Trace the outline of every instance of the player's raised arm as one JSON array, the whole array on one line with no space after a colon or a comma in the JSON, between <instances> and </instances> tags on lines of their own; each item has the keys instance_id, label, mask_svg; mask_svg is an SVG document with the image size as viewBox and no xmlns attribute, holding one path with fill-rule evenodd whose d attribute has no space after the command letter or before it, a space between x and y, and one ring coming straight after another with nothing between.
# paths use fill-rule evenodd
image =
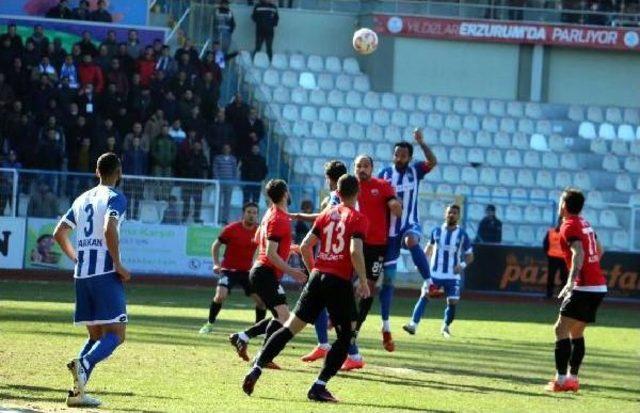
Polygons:
<instances>
[{"instance_id":1,"label":"player's raised arm","mask_svg":"<svg viewBox=\"0 0 640 413\"><path fill-rule=\"evenodd\" d=\"M57 225L53 233L54 238L59 245L61 249L73 263L77 261L76 252L69 238L69 235L73 229L72 227L63 220L61 220Z\"/></svg>"},{"instance_id":2,"label":"player's raised arm","mask_svg":"<svg viewBox=\"0 0 640 413\"><path fill-rule=\"evenodd\" d=\"M419 146L422 150L425 156L428 166L428 170L432 170L437 164L437 158L433 152L430 148L424 141L424 136L421 128L416 128L414 131L414 139Z\"/></svg>"},{"instance_id":3,"label":"player's raised arm","mask_svg":"<svg viewBox=\"0 0 640 413\"><path fill-rule=\"evenodd\" d=\"M319 238L314 234L312 230L306 235L302 242L300 246L300 250L302 257L303 262L308 271L311 272L314 266L313 253L313 249L316 244Z\"/></svg>"}]
</instances>

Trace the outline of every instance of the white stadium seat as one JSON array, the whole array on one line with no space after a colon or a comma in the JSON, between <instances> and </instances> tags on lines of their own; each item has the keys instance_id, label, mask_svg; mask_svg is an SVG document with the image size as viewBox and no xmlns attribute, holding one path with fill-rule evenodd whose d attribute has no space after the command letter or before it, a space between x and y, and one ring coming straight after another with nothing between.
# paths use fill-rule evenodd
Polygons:
<instances>
[{"instance_id":1,"label":"white stadium seat","mask_svg":"<svg viewBox=\"0 0 640 413\"><path fill-rule=\"evenodd\" d=\"M303 106L300 113L300 118L303 120L311 122L315 121L318 119L318 115L317 110L314 106Z\"/></svg>"},{"instance_id":2,"label":"white stadium seat","mask_svg":"<svg viewBox=\"0 0 640 413\"><path fill-rule=\"evenodd\" d=\"M374 111L373 116L373 122L383 127L387 127L390 123L390 119L389 112L385 110L379 109ZM397 125L393 124L396 126L400 126L401 125Z\"/></svg>"},{"instance_id":3,"label":"white stadium seat","mask_svg":"<svg viewBox=\"0 0 640 413\"><path fill-rule=\"evenodd\" d=\"M602 166L602 168L606 171L612 172L616 172L620 170L620 165L617 156L610 154L608 154L603 157Z\"/></svg>"},{"instance_id":4,"label":"white stadium seat","mask_svg":"<svg viewBox=\"0 0 640 413\"><path fill-rule=\"evenodd\" d=\"M331 139L326 139L328 140L324 140L320 146L320 154L329 158L334 157L338 154L338 147L336 141Z\"/></svg>"},{"instance_id":5,"label":"white stadium seat","mask_svg":"<svg viewBox=\"0 0 640 413\"><path fill-rule=\"evenodd\" d=\"M498 131L498 122L496 118L494 117L488 116L482 119L482 129L489 132L493 132L494 133Z\"/></svg>"},{"instance_id":6,"label":"white stadium seat","mask_svg":"<svg viewBox=\"0 0 640 413\"><path fill-rule=\"evenodd\" d=\"M617 228L620 226L618 220L617 215L612 211L608 209L605 209L600 212L599 218L599 222L602 227L609 228Z\"/></svg>"},{"instance_id":7,"label":"white stadium seat","mask_svg":"<svg viewBox=\"0 0 640 413\"><path fill-rule=\"evenodd\" d=\"M360 70L358 62L355 58L349 57L348 57L344 59L343 64L343 70L345 73L352 74L357 74L361 73Z\"/></svg>"},{"instance_id":8,"label":"white stadium seat","mask_svg":"<svg viewBox=\"0 0 640 413\"><path fill-rule=\"evenodd\" d=\"M279 72L273 69L266 69L263 75L263 83L268 86L273 87L279 86L280 82L279 76Z\"/></svg>"},{"instance_id":9,"label":"white stadium seat","mask_svg":"<svg viewBox=\"0 0 640 413\"><path fill-rule=\"evenodd\" d=\"M347 135L349 139L355 140L357 141L364 140L365 136L365 130L363 126L359 124L353 123L348 126L348 128Z\"/></svg>"},{"instance_id":10,"label":"white stadium seat","mask_svg":"<svg viewBox=\"0 0 640 413\"><path fill-rule=\"evenodd\" d=\"M529 118L536 119L541 119L543 116L542 108L539 103L532 102L528 102L525 106L525 116Z\"/></svg>"},{"instance_id":11,"label":"white stadium seat","mask_svg":"<svg viewBox=\"0 0 640 413\"><path fill-rule=\"evenodd\" d=\"M612 123L615 124L619 124L623 122L623 120L622 111L618 108L614 107L610 107L606 109L605 114L605 118L606 122Z\"/></svg>"},{"instance_id":12,"label":"white stadium seat","mask_svg":"<svg viewBox=\"0 0 640 413\"><path fill-rule=\"evenodd\" d=\"M450 149L449 154L449 160L450 162L455 164L462 165L467 164L467 159L465 151L465 149L460 147L454 147Z\"/></svg>"},{"instance_id":13,"label":"white stadium seat","mask_svg":"<svg viewBox=\"0 0 640 413\"><path fill-rule=\"evenodd\" d=\"M517 184L521 187L529 188L535 186L534 176L532 171L528 169L519 169L517 175Z\"/></svg>"},{"instance_id":14,"label":"white stadium seat","mask_svg":"<svg viewBox=\"0 0 640 413\"><path fill-rule=\"evenodd\" d=\"M335 110L331 107L330 107L325 106L320 108L319 115L319 120L323 122L330 123L334 122L336 121L336 117Z\"/></svg>"},{"instance_id":15,"label":"white stadium seat","mask_svg":"<svg viewBox=\"0 0 640 413\"><path fill-rule=\"evenodd\" d=\"M424 127L426 124L426 118L424 114L420 112L412 112L409 116L408 123L409 127L413 128L418 127Z\"/></svg>"},{"instance_id":16,"label":"white stadium seat","mask_svg":"<svg viewBox=\"0 0 640 413\"><path fill-rule=\"evenodd\" d=\"M399 103L399 107L403 110L407 111L411 111L415 110L416 107L415 98L413 95L407 94L404 94L400 95Z\"/></svg>"},{"instance_id":17,"label":"white stadium seat","mask_svg":"<svg viewBox=\"0 0 640 413\"><path fill-rule=\"evenodd\" d=\"M455 146L457 143L456 137L455 133L451 130L447 129L444 129L440 131L439 138L439 142L444 145L449 146Z\"/></svg>"},{"instance_id":18,"label":"white stadium seat","mask_svg":"<svg viewBox=\"0 0 640 413\"><path fill-rule=\"evenodd\" d=\"M483 130L481 130L476 133L476 145L477 145L481 147L492 147L493 145L493 140L491 135L492 134L488 132Z\"/></svg>"},{"instance_id":19,"label":"white stadium seat","mask_svg":"<svg viewBox=\"0 0 640 413\"><path fill-rule=\"evenodd\" d=\"M516 175L513 169L501 169L499 173L498 178L500 185L507 186L515 186L516 184Z\"/></svg>"},{"instance_id":20,"label":"white stadium seat","mask_svg":"<svg viewBox=\"0 0 640 413\"><path fill-rule=\"evenodd\" d=\"M629 146L629 152L631 155L640 156L640 139L638 140L632 141Z\"/></svg>"},{"instance_id":21,"label":"white stadium seat","mask_svg":"<svg viewBox=\"0 0 640 413\"><path fill-rule=\"evenodd\" d=\"M634 190L632 181L630 176L626 174L618 174L616 177L615 186L616 190L623 192L633 192Z\"/></svg>"},{"instance_id":22,"label":"white stadium seat","mask_svg":"<svg viewBox=\"0 0 640 413\"><path fill-rule=\"evenodd\" d=\"M466 197L471 196L472 192L471 187L467 185L456 185L454 192L455 195L461 195Z\"/></svg>"},{"instance_id":23,"label":"white stadium seat","mask_svg":"<svg viewBox=\"0 0 640 413\"><path fill-rule=\"evenodd\" d=\"M299 117L298 112L298 107L294 105L288 104L283 107L283 110L282 115L285 120L292 121L292 122L298 120Z\"/></svg>"},{"instance_id":24,"label":"white stadium seat","mask_svg":"<svg viewBox=\"0 0 640 413\"><path fill-rule=\"evenodd\" d=\"M463 128L475 132L480 130L480 122L477 116L473 115L467 115L463 118L463 122L462 124Z\"/></svg>"},{"instance_id":25,"label":"white stadium seat","mask_svg":"<svg viewBox=\"0 0 640 413\"><path fill-rule=\"evenodd\" d=\"M338 122L333 122L330 126L329 132L329 136L334 139L339 140L346 138L347 133L345 124Z\"/></svg>"},{"instance_id":26,"label":"white stadium seat","mask_svg":"<svg viewBox=\"0 0 640 413\"><path fill-rule=\"evenodd\" d=\"M518 242L527 245L535 245L540 241L536 237L534 229L530 226L522 226L522 225L518 227L517 234Z\"/></svg>"},{"instance_id":27,"label":"white stadium seat","mask_svg":"<svg viewBox=\"0 0 640 413\"><path fill-rule=\"evenodd\" d=\"M578 169L578 163L576 155L573 153L563 153L562 155L561 153L560 163L561 167L565 169L576 170Z\"/></svg>"},{"instance_id":28,"label":"white stadium seat","mask_svg":"<svg viewBox=\"0 0 640 413\"><path fill-rule=\"evenodd\" d=\"M514 225L504 224L503 227L502 241L507 244L513 244L518 242L518 240L516 234Z\"/></svg>"},{"instance_id":29,"label":"white stadium seat","mask_svg":"<svg viewBox=\"0 0 640 413\"><path fill-rule=\"evenodd\" d=\"M531 134L535 132L534 127L534 122L529 119L523 118L518 120L518 125L517 129L519 133L520 132L527 134Z\"/></svg>"},{"instance_id":30,"label":"white stadium seat","mask_svg":"<svg viewBox=\"0 0 640 413\"><path fill-rule=\"evenodd\" d=\"M402 139L402 134L401 129L394 125L388 125L384 130L384 140L394 143Z\"/></svg>"},{"instance_id":31,"label":"white stadium seat","mask_svg":"<svg viewBox=\"0 0 640 413\"><path fill-rule=\"evenodd\" d=\"M345 141L347 142L341 142L339 148L339 152L341 156L349 158L354 158L356 155L356 149L354 143L349 141Z\"/></svg>"},{"instance_id":32,"label":"white stadium seat","mask_svg":"<svg viewBox=\"0 0 640 413\"><path fill-rule=\"evenodd\" d=\"M616 133L613 125L609 123L603 123L599 125L598 132L598 137L609 140L615 139L616 137Z\"/></svg>"},{"instance_id":33,"label":"white stadium seat","mask_svg":"<svg viewBox=\"0 0 640 413\"><path fill-rule=\"evenodd\" d=\"M603 155L607 153L608 153L608 148L607 144L605 140L600 138L597 138L590 141L590 151L597 154L601 154Z\"/></svg>"},{"instance_id":34,"label":"white stadium seat","mask_svg":"<svg viewBox=\"0 0 640 413\"><path fill-rule=\"evenodd\" d=\"M524 115L524 106L522 102L514 101L510 101L508 102L507 103L507 115L513 117L517 117L517 118L525 116Z\"/></svg>"},{"instance_id":35,"label":"white stadium seat","mask_svg":"<svg viewBox=\"0 0 640 413\"><path fill-rule=\"evenodd\" d=\"M308 156L316 156L318 155L320 150L318 142L316 139L306 139L303 141L302 148L302 154Z\"/></svg>"},{"instance_id":36,"label":"white stadium seat","mask_svg":"<svg viewBox=\"0 0 640 413\"><path fill-rule=\"evenodd\" d=\"M306 68L306 63L305 58L303 55L299 54L292 54L289 58L289 67L293 70L300 71L304 71Z\"/></svg>"},{"instance_id":37,"label":"white stadium seat","mask_svg":"<svg viewBox=\"0 0 640 413\"><path fill-rule=\"evenodd\" d=\"M550 135L553 131L552 125L550 121L546 120L538 120L535 125L535 132L539 134L548 135Z\"/></svg>"},{"instance_id":38,"label":"white stadium seat","mask_svg":"<svg viewBox=\"0 0 640 413\"><path fill-rule=\"evenodd\" d=\"M344 95L345 94L341 91L337 90L333 90L328 93L327 100L328 104L335 107L341 107L345 106Z\"/></svg>"},{"instance_id":39,"label":"white stadium seat","mask_svg":"<svg viewBox=\"0 0 640 413\"><path fill-rule=\"evenodd\" d=\"M507 133L503 132L499 132L494 135L494 143L495 147L507 149L507 148L511 148L512 145L511 140L511 136Z\"/></svg>"},{"instance_id":40,"label":"white stadium seat","mask_svg":"<svg viewBox=\"0 0 640 413\"><path fill-rule=\"evenodd\" d=\"M510 200L513 204L520 205L528 205L529 201L528 200L528 196L527 191L523 188L516 187L511 190L510 199Z\"/></svg>"},{"instance_id":41,"label":"white stadium seat","mask_svg":"<svg viewBox=\"0 0 640 413\"><path fill-rule=\"evenodd\" d=\"M477 185L478 181L478 174L476 169L472 167L463 167L461 173L461 180L464 184L473 185Z\"/></svg>"},{"instance_id":42,"label":"white stadium seat","mask_svg":"<svg viewBox=\"0 0 640 413\"><path fill-rule=\"evenodd\" d=\"M375 110L380 108L380 95L376 92L370 91L365 93L363 100L363 104L366 108Z\"/></svg>"},{"instance_id":43,"label":"white stadium seat","mask_svg":"<svg viewBox=\"0 0 640 413\"><path fill-rule=\"evenodd\" d=\"M541 166L541 160L540 155L538 152L532 151L526 151L523 158L523 164L525 167L532 168L540 168Z\"/></svg>"},{"instance_id":44,"label":"white stadium seat","mask_svg":"<svg viewBox=\"0 0 640 413\"><path fill-rule=\"evenodd\" d=\"M598 123L600 123L604 121L603 113L601 108L596 106L591 106L587 108L587 120L591 122Z\"/></svg>"},{"instance_id":45,"label":"white stadium seat","mask_svg":"<svg viewBox=\"0 0 640 413\"><path fill-rule=\"evenodd\" d=\"M435 129L442 129L444 125L444 120L442 115L437 113L430 113L427 118L427 126L428 126Z\"/></svg>"},{"instance_id":46,"label":"white stadium seat","mask_svg":"<svg viewBox=\"0 0 640 413\"><path fill-rule=\"evenodd\" d=\"M286 143L284 149L286 153L297 155L301 154L302 152L300 139L290 136L286 139Z\"/></svg>"},{"instance_id":47,"label":"white stadium seat","mask_svg":"<svg viewBox=\"0 0 640 413\"><path fill-rule=\"evenodd\" d=\"M536 176L536 185L547 189L555 187L552 174L547 170L542 169L544 170L541 170L537 171Z\"/></svg>"},{"instance_id":48,"label":"white stadium seat","mask_svg":"<svg viewBox=\"0 0 640 413\"><path fill-rule=\"evenodd\" d=\"M525 134L521 132L517 132L513 134L512 143L513 148L521 150L529 150L530 146L529 142L530 142L528 135Z\"/></svg>"},{"instance_id":49,"label":"white stadium seat","mask_svg":"<svg viewBox=\"0 0 640 413\"><path fill-rule=\"evenodd\" d=\"M376 158L381 159L387 159L391 157L392 155L392 146L386 143L376 144L375 154Z\"/></svg>"},{"instance_id":50,"label":"white stadium seat","mask_svg":"<svg viewBox=\"0 0 640 413\"><path fill-rule=\"evenodd\" d=\"M316 83L316 78L314 74L310 72L302 72L299 76L298 84L302 87L309 90L313 90L319 87L325 89L329 89L333 88L333 80L331 76L326 74L321 74L321 79L320 77Z\"/></svg>"},{"instance_id":51,"label":"white stadium seat","mask_svg":"<svg viewBox=\"0 0 640 413\"><path fill-rule=\"evenodd\" d=\"M345 102L346 106L350 107L355 109L363 107L362 94L356 91L351 90L349 91L348 91L345 98Z\"/></svg>"},{"instance_id":52,"label":"white stadium seat","mask_svg":"<svg viewBox=\"0 0 640 413\"><path fill-rule=\"evenodd\" d=\"M398 105L397 98L395 94L391 93L383 93L382 95L381 104L383 108L389 110L393 110L397 109Z\"/></svg>"},{"instance_id":53,"label":"white stadium seat","mask_svg":"<svg viewBox=\"0 0 640 413\"><path fill-rule=\"evenodd\" d=\"M580 122L584 121L585 117L583 108L579 106L570 106L568 109L567 117L568 119L573 121Z\"/></svg>"},{"instance_id":54,"label":"white stadium seat","mask_svg":"<svg viewBox=\"0 0 640 413\"><path fill-rule=\"evenodd\" d=\"M333 75L326 73L319 73L318 78L317 87L324 90L332 90L334 87L334 80ZM301 78L303 74L308 73L309 72L304 72L301 74Z\"/></svg>"},{"instance_id":55,"label":"white stadium seat","mask_svg":"<svg viewBox=\"0 0 640 413\"><path fill-rule=\"evenodd\" d=\"M636 125L640 125L640 110L635 108L625 108L624 111L623 121L628 124Z\"/></svg>"},{"instance_id":56,"label":"white stadium seat","mask_svg":"<svg viewBox=\"0 0 640 413\"><path fill-rule=\"evenodd\" d=\"M483 205L475 203L472 203L468 205L468 218L474 221L478 221L482 219L484 217L485 213L485 209Z\"/></svg>"},{"instance_id":57,"label":"white stadium seat","mask_svg":"<svg viewBox=\"0 0 640 413\"><path fill-rule=\"evenodd\" d=\"M624 169L629 172L638 174L639 172L640 174L640 157L632 156L625 158L624 167Z\"/></svg>"},{"instance_id":58,"label":"white stadium seat","mask_svg":"<svg viewBox=\"0 0 640 413\"><path fill-rule=\"evenodd\" d=\"M402 127L406 127L408 123L408 118L406 112L405 112L397 110L393 112L392 111L391 119L391 123L397 126Z\"/></svg>"},{"instance_id":59,"label":"white stadium seat","mask_svg":"<svg viewBox=\"0 0 640 413\"><path fill-rule=\"evenodd\" d=\"M370 86L369 79L367 76L359 75L361 76L357 76L354 78L353 87L354 89L361 92L366 92L370 90Z\"/></svg>"},{"instance_id":60,"label":"white stadium seat","mask_svg":"<svg viewBox=\"0 0 640 413\"><path fill-rule=\"evenodd\" d=\"M553 152L546 152L542 154L542 167L546 169L557 169L559 166L559 159L557 154Z\"/></svg>"},{"instance_id":61,"label":"white stadium seat","mask_svg":"<svg viewBox=\"0 0 640 413\"><path fill-rule=\"evenodd\" d=\"M336 77L336 88L341 91L346 92L352 90L352 79L349 75L341 74Z\"/></svg>"},{"instance_id":62,"label":"white stadium seat","mask_svg":"<svg viewBox=\"0 0 640 413\"><path fill-rule=\"evenodd\" d=\"M505 101L495 100L491 100L489 103L489 114L494 116L498 116L502 117L506 115Z\"/></svg>"},{"instance_id":63,"label":"white stadium seat","mask_svg":"<svg viewBox=\"0 0 640 413\"><path fill-rule=\"evenodd\" d=\"M631 141L635 139L635 136L633 126L632 126L628 124L623 124L618 127L617 136L620 139L628 141Z\"/></svg>"},{"instance_id":64,"label":"white stadium seat","mask_svg":"<svg viewBox=\"0 0 640 413\"><path fill-rule=\"evenodd\" d=\"M314 137L319 138L326 138L328 135L328 128L326 123L317 121L312 123L311 131L311 135Z\"/></svg>"},{"instance_id":65,"label":"white stadium seat","mask_svg":"<svg viewBox=\"0 0 640 413\"><path fill-rule=\"evenodd\" d=\"M462 129L462 130L458 132L457 139L457 143L460 145L469 147L476 146L473 132L467 129Z\"/></svg>"},{"instance_id":66,"label":"white stadium seat","mask_svg":"<svg viewBox=\"0 0 640 413\"><path fill-rule=\"evenodd\" d=\"M374 141L382 141L384 138L384 130L378 125L373 124L368 126L367 126L365 135L367 139Z\"/></svg>"},{"instance_id":67,"label":"white stadium seat","mask_svg":"<svg viewBox=\"0 0 640 413\"><path fill-rule=\"evenodd\" d=\"M585 139L595 139L596 137L596 131L595 126L592 122L588 121L584 121L580 123L578 133L579 136Z\"/></svg>"},{"instance_id":68,"label":"white stadium seat","mask_svg":"<svg viewBox=\"0 0 640 413\"><path fill-rule=\"evenodd\" d=\"M513 167L520 167L522 164L522 159L519 152L517 150L511 149L506 151L504 161L506 166Z\"/></svg>"},{"instance_id":69,"label":"white stadium seat","mask_svg":"<svg viewBox=\"0 0 640 413\"><path fill-rule=\"evenodd\" d=\"M342 63L340 59L338 57L334 56L328 56L326 59L326 69L328 72L335 73L341 73L342 71Z\"/></svg>"},{"instance_id":70,"label":"white stadium seat","mask_svg":"<svg viewBox=\"0 0 640 413\"><path fill-rule=\"evenodd\" d=\"M504 166L504 164L501 151L497 149L488 149L486 158L488 165L496 167L500 167Z\"/></svg>"},{"instance_id":71,"label":"white stadium seat","mask_svg":"<svg viewBox=\"0 0 640 413\"><path fill-rule=\"evenodd\" d=\"M447 97L444 96L440 96L436 98L435 103L435 110L442 113L447 114L452 111L452 108L451 99Z\"/></svg>"},{"instance_id":72,"label":"white stadium seat","mask_svg":"<svg viewBox=\"0 0 640 413\"><path fill-rule=\"evenodd\" d=\"M549 138L549 147L551 151L558 152L563 152L567 150L567 146L565 142L565 138L557 134L552 134Z\"/></svg>"},{"instance_id":73,"label":"white stadium seat","mask_svg":"<svg viewBox=\"0 0 640 413\"><path fill-rule=\"evenodd\" d=\"M572 178L570 173L565 171L560 171L556 173L555 180L555 187L559 189L563 189L565 188L573 185Z\"/></svg>"},{"instance_id":74,"label":"white stadium seat","mask_svg":"<svg viewBox=\"0 0 640 413\"><path fill-rule=\"evenodd\" d=\"M429 112L433 111L434 107L433 104L433 99L428 95L420 95L417 100L417 109L424 112Z\"/></svg>"},{"instance_id":75,"label":"white stadium seat","mask_svg":"<svg viewBox=\"0 0 640 413\"><path fill-rule=\"evenodd\" d=\"M338 122L341 122L347 124L352 123L354 120L353 110L348 108L339 108L337 112L337 116L336 118Z\"/></svg>"},{"instance_id":76,"label":"white stadium seat","mask_svg":"<svg viewBox=\"0 0 640 413\"><path fill-rule=\"evenodd\" d=\"M432 146L431 148L439 163L444 163L448 162L448 153L445 147L441 146Z\"/></svg>"},{"instance_id":77,"label":"white stadium seat","mask_svg":"<svg viewBox=\"0 0 640 413\"><path fill-rule=\"evenodd\" d=\"M443 179L444 181L449 183L456 184L460 182L460 172L457 166L448 165L443 168Z\"/></svg>"},{"instance_id":78,"label":"white stadium seat","mask_svg":"<svg viewBox=\"0 0 640 413\"><path fill-rule=\"evenodd\" d=\"M477 185L473 190L473 195L475 198L487 200L488 201L490 197L490 192L489 187L481 185Z\"/></svg>"},{"instance_id":79,"label":"white stadium seat","mask_svg":"<svg viewBox=\"0 0 640 413\"><path fill-rule=\"evenodd\" d=\"M476 99L472 99L471 104L471 112L475 115L481 116L485 116L486 115L488 111L487 106L487 101L484 99L474 98Z\"/></svg>"},{"instance_id":80,"label":"white stadium seat","mask_svg":"<svg viewBox=\"0 0 640 413\"><path fill-rule=\"evenodd\" d=\"M362 142L358 144L357 149L357 154L373 154L375 150L375 148L373 144L369 142Z\"/></svg>"},{"instance_id":81,"label":"white stadium seat","mask_svg":"<svg viewBox=\"0 0 640 413\"><path fill-rule=\"evenodd\" d=\"M592 185L591 180L589 173L585 172L576 172L573 178L573 185L585 191L588 191L592 189Z\"/></svg>"},{"instance_id":82,"label":"white stadium seat","mask_svg":"<svg viewBox=\"0 0 640 413\"><path fill-rule=\"evenodd\" d=\"M270 62L268 57L266 53L262 52L259 52L255 54L253 61L253 65L258 68L262 69L266 69L270 66Z\"/></svg>"},{"instance_id":83,"label":"white stadium seat","mask_svg":"<svg viewBox=\"0 0 640 413\"><path fill-rule=\"evenodd\" d=\"M448 184L444 183L440 184L438 184L436 188L436 193L439 194L453 194L454 190L452 186Z\"/></svg>"},{"instance_id":84,"label":"white stadium seat","mask_svg":"<svg viewBox=\"0 0 640 413\"><path fill-rule=\"evenodd\" d=\"M538 151L548 151L549 149L546 138L543 134L536 133L531 135L529 145L531 149Z\"/></svg>"},{"instance_id":85,"label":"white stadium seat","mask_svg":"<svg viewBox=\"0 0 640 413\"><path fill-rule=\"evenodd\" d=\"M277 103L281 103L284 104L289 103L291 98L290 96L289 89L288 89L284 87L278 87L274 89L272 96L273 96L272 100Z\"/></svg>"},{"instance_id":86,"label":"white stadium seat","mask_svg":"<svg viewBox=\"0 0 640 413\"><path fill-rule=\"evenodd\" d=\"M284 70L288 69L288 60L285 54L275 53L273 56L271 63L271 66L276 69L280 70Z\"/></svg>"},{"instance_id":87,"label":"white stadium seat","mask_svg":"<svg viewBox=\"0 0 640 413\"><path fill-rule=\"evenodd\" d=\"M312 71L316 72L320 72L324 70L324 62L322 57L320 56L314 55L310 55L307 60L307 68Z\"/></svg>"},{"instance_id":88,"label":"white stadium seat","mask_svg":"<svg viewBox=\"0 0 640 413\"><path fill-rule=\"evenodd\" d=\"M512 118L501 118L499 126L499 129L501 132L512 133L516 132L516 123L514 119Z\"/></svg>"},{"instance_id":89,"label":"white stadium seat","mask_svg":"<svg viewBox=\"0 0 640 413\"><path fill-rule=\"evenodd\" d=\"M453 104L453 111L458 114L461 115L465 115L469 113L469 100L465 98L461 98L459 97L454 99Z\"/></svg>"},{"instance_id":90,"label":"white stadium seat","mask_svg":"<svg viewBox=\"0 0 640 413\"><path fill-rule=\"evenodd\" d=\"M625 230L616 230L613 234L612 239L612 243L615 249L628 250L630 246L630 241L629 233Z\"/></svg>"}]
</instances>

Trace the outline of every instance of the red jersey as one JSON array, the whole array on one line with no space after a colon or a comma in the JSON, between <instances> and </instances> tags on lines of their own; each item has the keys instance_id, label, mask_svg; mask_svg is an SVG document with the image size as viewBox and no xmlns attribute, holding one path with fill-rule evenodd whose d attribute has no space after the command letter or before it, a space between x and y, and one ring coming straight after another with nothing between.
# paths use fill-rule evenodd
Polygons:
<instances>
[{"instance_id":1,"label":"red jersey","mask_svg":"<svg viewBox=\"0 0 640 413\"><path fill-rule=\"evenodd\" d=\"M259 229L256 233L256 236L259 249L258 257L256 263L273 269L278 279L282 277L283 273L272 264L267 257L267 241L273 241L278 242L278 254L286 263L289 257L292 240L291 220L287 214L272 204L265 214L261 222Z\"/></svg>"},{"instance_id":2,"label":"red jersey","mask_svg":"<svg viewBox=\"0 0 640 413\"><path fill-rule=\"evenodd\" d=\"M362 213L341 204L322 212L315 221L312 230L315 236L320 239L319 252L316 259L314 268L320 272L333 275L346 280L350 280L353 274L354 269L351 261L350 246L351 239L356 238L364 239L368 226L367 218Z\"/></svg>"},{"instance_id":3,"label":"red jersey","mask_svg":"<svg viewBox=\"0 0 640 413\"><path fill-rule=\"evenodd\" d=\"M600 257L597 246L595 233L588 221L578 216L570 216L564 220L560 228L561 242L561 246L567 266L567 268L571 268L571 262L572 254L570 248L570 244L575 241L580 241L584 252L584 259L582 267L577 277L574 289L580 291L603 292L607 292L606 280L600 266Z\"/></svg>"},{"instance_id":4,"label":"red jersey","mask_svg":"<svg viewBox=\"0 0 640 413\"><path fill-rule=\"evenodd\" d=\"M254 254L257 247L255 240L255 234L258 227L257 225L247 228L243 225L242 221L238 221L225 226L217 239L226 246L223 259L221 265L225 270L247 272L252 268Z\"/></svg>"},{"instance_id":5,"label":"red jersey","mask_svg":"<svg viewBox=\"0 0 640 413\"><path fill-rule=\"evenodd\" d=\"M365 215L370 225L364 242L369 245L386 245L389 229L389 214L388 201L396 198L396 193L390 183L382 179L372 177L366 181L359 181L360 189L358 196L358 208L361 213Z\"/></svg>"}]
</instances>

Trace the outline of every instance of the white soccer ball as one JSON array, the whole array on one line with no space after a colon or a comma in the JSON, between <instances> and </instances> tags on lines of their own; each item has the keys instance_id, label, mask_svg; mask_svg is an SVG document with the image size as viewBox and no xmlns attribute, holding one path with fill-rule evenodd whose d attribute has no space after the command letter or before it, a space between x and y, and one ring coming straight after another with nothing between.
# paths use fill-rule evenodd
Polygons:
<instances>
[{"instance_id":1,"label":"white soccer ball","mask_svg":"<svg viewBox=\"0 0 640 413\"><path fill-rule=\"evenodd\" d=\"M367 55L373 53L376 49L378 45L378 38L376 33L372 30L368 28L361 28L354 33L352 43L355 50L360 54Z\"/></svg>"}]
</instances>

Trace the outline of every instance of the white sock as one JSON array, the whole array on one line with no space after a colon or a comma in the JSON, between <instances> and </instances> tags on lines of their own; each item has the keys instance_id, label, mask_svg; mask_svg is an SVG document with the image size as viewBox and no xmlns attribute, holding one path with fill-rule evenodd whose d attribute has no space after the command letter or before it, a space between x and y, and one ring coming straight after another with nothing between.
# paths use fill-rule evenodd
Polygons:
<instances>
[{"instance_id":1,"label":"white sock","mask_svg":"<svg viewBox=\"0 0 640 413\"><path fill-rule=\"evenodd\" d=\"M349 355L347 356L351 359L355 361L361 361L362 359L362 357L360 353L356 353L358 354Z\"/></svg>"},{"instance_id":2,"label":"white sock","mask_svg":"<svg viewBox=\"0 0 640 413\"><path fill-rule=\"evenodd\" d=\"M556 380L559 384L563 384L567 378L567 375L561 375L557 373L556 376Z\"/></svg>"},{"instance_id":3,"label":"white sock","mask_svg":"<svg viewBox=\"0 0 640 413\"><path fill-rule=\"evenodd\" d=\"M328 343L318 343L318 345L317 347L325 350L329 350L331 347L332 346Z\"/></svg>"},{"instance_id":4,"label":"white sock","mask_svg":"<svg viewBox=\"0 0 640 413\"><path fill-rule=\"evenodd\" d=\"M417 325L412 319L408 324L409 326L414 328L418 326Z\"/></svg>"},{"instance_id":5,"label":"white sock","mask_svg":"<svg viewBox=\"0 0 640 413\"><path fill-rule=\"evenodd\" d=\"M315 382L315 384L321 385L322 386L326 386L326 382L319 379L318 378Z\"/></svg>"},{"instance_id":6,"label":"white sock","mask_svg":"<svg viewBox=\"0 0 640 413\"><path fill-rule=\"evenodd\" d=\"M389 320L383 320L382 323L382 331L385 332L390 332L390 324Z\"/></svg>"},{"instance_id":7,"label":"white sock","mask_svg":"<svg viewBox=\"0 0 640 413\"><path fill-rule=\"evenodd\" d=\"M250 339L246 334L245 332L241 332L239 333L239 337L243 342L247 343Z\"/></svg>"}]
</instances>

